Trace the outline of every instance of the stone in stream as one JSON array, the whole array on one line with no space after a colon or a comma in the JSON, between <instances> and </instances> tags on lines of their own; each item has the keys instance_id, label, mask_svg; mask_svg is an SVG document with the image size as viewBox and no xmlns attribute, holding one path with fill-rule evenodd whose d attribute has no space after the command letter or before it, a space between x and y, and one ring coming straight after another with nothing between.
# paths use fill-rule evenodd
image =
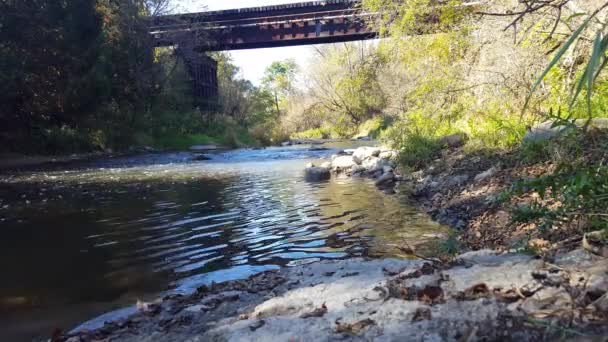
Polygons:
<instances>
[{"instance_id":1,"label":"stone in stream","mask_svg":"<svg viewBox=\"0 0 608 342\"><path fill-rule=\"evenodd\" d=\"M305 171L305 177L307 181L317 182L329 179L331 175L330 174L330 169L326 167L318 167L311 163L309 163L306 168Z\"/></svg>"},{"instance_id":2,"label":"stone in stream","mask_svg":"<svg viewBox=\"0 0 608 342\"><path fill-rule=\"evenodd\" d=\"M388 184L393 182L394 180L394 175L392 171L388 172L386 172L379 177L375 182L376 185L379 186Z\"/></svg>"},{"instance_id":3,"label":"stone in stream","mask_svg":"<svg viewBox=\"0 0 608 342\"><path fill-rule=\"evenodd\" d=\"M192 158L193 161L204 161L212 159L203 154L194 154Z\"/></svg>"}]
</instances>

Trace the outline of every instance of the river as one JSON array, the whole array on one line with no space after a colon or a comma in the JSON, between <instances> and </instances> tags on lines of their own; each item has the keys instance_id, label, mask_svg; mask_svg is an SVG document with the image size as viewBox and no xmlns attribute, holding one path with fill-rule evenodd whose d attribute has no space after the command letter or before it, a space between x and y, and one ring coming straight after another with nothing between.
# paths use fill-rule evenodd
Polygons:
<instances>
[{"instance_id":1,"label":"river","mask_svg":"<svg viewBox=\"0 0 608 342\"><path fill-rule=\"evenodd\" d=\"M414 244L420 250L431 250L445 230L408 204L404 195L379 191L370 180L358 178L333 178L328 182L312 183L305 181L303 171L307 162L324 160L341 148L352 147L353 141L319 146L296 146L257 150L243 149L209 154L212 160L194 161L190 152L150 154L32 168L24 171L4 171L0 176L0 263L2 273L0 288L0 340L17 341L48 337L55 328L70 329L92 317L170 292L189 292L206 283L242 278L264 270L327 259L357 256L378 257L409 257L402 247Z\"/></svg>"}]
</instances>

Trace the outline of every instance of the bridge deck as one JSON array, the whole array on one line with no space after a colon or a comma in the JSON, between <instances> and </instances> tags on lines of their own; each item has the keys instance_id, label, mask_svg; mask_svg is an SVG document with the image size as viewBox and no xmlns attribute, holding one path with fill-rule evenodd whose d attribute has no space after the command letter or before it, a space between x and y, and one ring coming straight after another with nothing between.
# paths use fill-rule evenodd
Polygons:
<instances>
[{"instance_id":1,"label":"bridge deck","mask_svg":"<svg viewBox=\"0 0 608 342\"><path fill-rule=\"evenodd\" d=\"M188 44L199 50L211 51L312 44L370 39L376 36L375 32L371 31L365 21L370 18L370 14L359 11L360 0L328 0L271 6L163 16L151 18L149 30L154 37L157 46L183 45Z\"/></svg>"}]
</instances>

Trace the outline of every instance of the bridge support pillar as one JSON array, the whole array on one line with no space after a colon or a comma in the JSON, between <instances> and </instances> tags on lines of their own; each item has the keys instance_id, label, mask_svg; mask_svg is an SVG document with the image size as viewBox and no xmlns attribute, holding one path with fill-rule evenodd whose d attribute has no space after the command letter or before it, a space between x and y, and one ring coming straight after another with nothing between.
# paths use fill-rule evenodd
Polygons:
<instances>
[{"instance_id":1,"label":"bridge support pillar","mask_svg":"<svg viewBox=\"0 0 608 342\"><path fill-rule=\"evenodd\" d=\"M195 97L197 106L202 110L213 110L217 108L218 96L217 62L213 59L204 54L204 52L196 52L193 47L183 46L177 47L177 54L183 59L191 78L193 92Z\"/></svg>"}]
</instances>

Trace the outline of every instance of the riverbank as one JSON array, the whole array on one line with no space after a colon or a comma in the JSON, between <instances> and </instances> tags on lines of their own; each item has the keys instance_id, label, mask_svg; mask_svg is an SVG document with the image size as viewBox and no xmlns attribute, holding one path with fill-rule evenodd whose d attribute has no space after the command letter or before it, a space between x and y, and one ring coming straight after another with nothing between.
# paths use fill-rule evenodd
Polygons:
<instances>
[{"instance_id":1,"label":"riverbank","mask_svg":"<svg viewBox=\"0 0 608 342\"><path fill-rule=\"evenodd\" d=\"M607 333L604 319L608 303L606 292L608 266L604 259L579 249L557 255L549 261L522 254L502 254L487 250L466 253L447 264L430 261L385 259L381 260L356 259L319 262L301 266L265 272L247 279L200 287L193 295L170 295L154 303L138 303L138 312L128 318L108 324L96 331L82 331L66 336L56 336L56 340L73 342L102 340L121 341L283 341L376 340L380 341L405 340L460 341L496 340L531 341L569 337L598 336Z\"/></svg>"},{"instance_id":2,"label":"riverbank","mask_svg":"<svg viewBox=\"0 0 608 342\"><path fill-rule=\"evenodd\" d=\"M516 181L527 175L540 175L551 170L550 163L521 163L513 151L502 154L479 154L456 146L442 150L440 157L420 171L407 173L391 166L392 151L363 147L364 156L354 150L333 157L328 167L340 175L381 178L386 172L394 175L389 189L409 193L413 200L438 220L457 228L460 248L476 249L492 247L449 258L432 258L409 260L359 258L334 261L325 261L263 273L248 279L204 286L189 295L171 295L153 303L139 303L135 315L92 331L82 331L66 336L58 336L55 340L72 342L110 339L114 341L230 341L255 340L265 341L352 340L393 340L397 339L447 341L508 340L525 341L592 338L607 335L608 303L608 260L583 248L582 235L571 234L568 239L548 240L555 232L515 229L506 202L494 200ZM520 244L525 233L525 242L537 243L546 241L536 249ZM378 167L361 169L356 167L365 160ZM349 161L348 171L336 165ZM521 195L512 201L522 201Z\"/></svg>"}]
</instances>

